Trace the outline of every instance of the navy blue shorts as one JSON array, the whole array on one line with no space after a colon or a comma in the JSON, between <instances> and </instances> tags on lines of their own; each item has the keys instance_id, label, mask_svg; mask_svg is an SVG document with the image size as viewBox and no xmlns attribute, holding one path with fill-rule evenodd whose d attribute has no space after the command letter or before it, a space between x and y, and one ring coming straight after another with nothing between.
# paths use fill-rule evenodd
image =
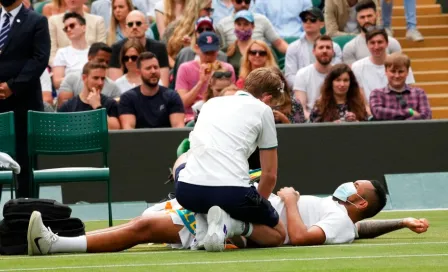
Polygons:
<instances>
[{"instance_id":1,"label":"navy blue shorts","mask_svg":"<svg viewBox=\"0 0 448 272\"><path fill-rule=\"evenodd\" d=\"M176 198L180 205L186 209L198 213L207 214L209 209L213 206L218 206L228 213L233 218L245 222L266 225L270 227L275 227L279 222L279 216L276 210L272 207L271 203L259 194L255 187L219 186L203 186L186 183L176 180ZM184 168L186 164L182 164L176 170L176 177L180 170Z\"/></svg>"}]
</instances>

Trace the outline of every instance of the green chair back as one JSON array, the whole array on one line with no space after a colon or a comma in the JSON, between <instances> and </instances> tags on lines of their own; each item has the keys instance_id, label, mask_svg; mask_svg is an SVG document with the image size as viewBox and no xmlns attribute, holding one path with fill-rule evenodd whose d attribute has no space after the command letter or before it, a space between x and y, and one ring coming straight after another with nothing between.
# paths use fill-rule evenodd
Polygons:
<instances>
[{"instance_id":1,"label":"green chair back","mask_svg":"<svg viewBox=\"0 0 448 272\"><path fill-rule=\"evenodd\" d=\"M2 152L6 153L12 157L15 158L16 151L15 150L15 134L14 117L14 113L12 112L8 112L4 113L0 113L0 152Z\"/></svg>"},{"instance_id":2,"label":"green chair back","mask_svg":"<svg viewBox=\"0 0 448 272\"><path fill-rule=\"evenodd\" d=\"M0 113L0 151L9 155L15 159L16 152L15 147L16 149L15 133L14 116L13 112ZM13 171L0 171L0 184L9 184L11 193L11 199L13 199L13 195L16 175L11 172ZM1 198L1 191L0 196Z\"/></svg>"},{"instance_id":3,"label":"green chair back","mask_svg":"<svg viewBox=\"0 0 448 272\"><path fill-rule=\"evenodd\" d=\"M283 70L285 65L285 54L284 54L280 52L275 48L273 46L272 50L276 58L277 62L278 65L281 70ZM298 37L285 37L284 40L289 44L290 44L300 38Z\"/></svg>"},{"instance_id":4,"label":"green chair back","mask_svg":"<svg viewBox=\"0 0 448 272\"><path fill-rule=\"evenodd\" d=\"M30 156L43 155L65 155L91 153L102 152L107 154L109 151L109 141L106 109L101 109L91 111L64 113L39 112L33 111L28 111L28 128L29 142L28 146ZM107 155L105 158L105 165L107 168Z\"/></svg>"},{"instance_id":5,"label":"green chair back","mask_svg":"<svg viewBox=\"0 0 448 272\"><path fill-rule=\"evenodd\" d=\"M185 138L180 144L177 149L177 157L179 157L183 154L187 152L190 148L190 143L188 138Z\"/></svg>"},{"instance_id":6,"label":"green chair back","mask_svg":"<svg viewBox=\"0 0 448 272\"><path fill-rule=\"evenodd\" d=\"M34 11L40 14L42 14L44 6L52 1L48 0L46 1L39 2L34 5Z\"/></svg>"},{"instance_id":7,"label":"green chair back","mask_svg":"<svg viewBox=\"0 0 448 272\"><path fill-rule=\"evenodd\" d=\"M156 23L152 23L150 27L154 35L155 40L160 40L160 35L158 31L158 29Z\"/></svg>"},{"instance_id":8,"label":"green chair back","mask_svg":"<svg viewBox=\"0 0 448 272\"><path fill-rule=\"evenodd\" d=\"M332 38L334 42L338 44L340 47L342 51L344 47L344 46L356 36L352 35L345 35L343 36L337 36Z\"/></svg>"}]
</instances>

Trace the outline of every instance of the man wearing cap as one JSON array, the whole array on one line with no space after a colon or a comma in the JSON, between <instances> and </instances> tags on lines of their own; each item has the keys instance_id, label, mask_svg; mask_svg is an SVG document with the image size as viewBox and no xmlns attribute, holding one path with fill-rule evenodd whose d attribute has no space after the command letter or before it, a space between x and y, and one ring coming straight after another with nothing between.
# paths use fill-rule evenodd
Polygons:
<instances>
[{"instance_id":1,"label":"man wearing cap","mask_svg":"<svg viewBox=\"0 0 448 272\"><path fill-rule=\"evenodd\" d=\"M199 59L198 55L195 51L195 43L192 43L193 46L185 47L181 50L177 56L173 69L172 76L173 77L170 83L170 88L174 89L177 75L180 65L184 63L192 60ZM196 40L202 32L206 31L215 32L213 24L213 20L209 17L205 16L200 18L196 21L195 28L195 36ZM224 62L227 62L227 56L223 51L218 51L217 59Z\"/></svg>"},{"instance_id":2,"label":"man wearing cap","mask_svg":"<svg viewBox=\"0 0 448 272\"><path fill-rule=\"evenodd\" d=\"M252 39L261 40L275 47L278 51L282 53L286 53L288 45L278 34L272 24L266 16L253 12L255 28L253 29ZM234 15L238 12L242 10L250 10L250 0L231 0L234 7L234 14L227 16L220 20L216 26L216 31L222 40L221 48L226 48L237 40L235 33L234 22Z\"/></svg>"},{"instance_id":3,"label":"man wearing cap","mask_svg":"<svg viewBox=\"0 0 448 272\"><path fill-rule=\"evenodd\" d=\"M324 27L324 17L322 11L315 7L314 7L301 12L300 15L305 33L304 37L297 40L290 44L286 53L285 62L285 75L288 83L292 88L298 70L316 62L316 59L313 53L313 46L316 39L321 36L320 28ZM339 45L333 42L334 56L332 62L332 64L340 63L342 58L342 51Z\"/></svg>"},{"instance_id":4,"label":"man wearing cap","mask_svg":"<svg viewBox=\"0 0 448 272\"><path fill-rule=\"evenodd\" d=\"M202 99L207 89L213 71L223 68L232 72L232 82L235 82L235 75L233 67L228 63L217 60L220 42L218 36L213 32L205 31L200 34L194 47L199 57L200 58L181 64L180 66L177 75L175 88L179 94L183 102L185 109L185 122L188 122L194 119L194 114L191 107L195 102Z\"/></svg>"}]
</instances>

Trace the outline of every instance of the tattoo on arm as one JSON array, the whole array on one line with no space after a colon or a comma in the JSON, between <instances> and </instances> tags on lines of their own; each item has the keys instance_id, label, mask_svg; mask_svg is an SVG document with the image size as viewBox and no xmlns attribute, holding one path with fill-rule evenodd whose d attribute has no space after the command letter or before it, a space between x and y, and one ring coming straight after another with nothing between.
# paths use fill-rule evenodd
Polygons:
<instances>
[{"instance_id":1,"label":"tattoo on arm","mask_svg":"<svg viewBox=\"0 0 448 272\"><path fill-rule=\"evenodd\" d=\"M357 227L358 225L358 235L359 235L358 239L374 238L390 232L398 230L404 228L403 221L402 219L394 219L392 220L370 220L366 221L358 222Z\"/></svg>"}]
</instances>

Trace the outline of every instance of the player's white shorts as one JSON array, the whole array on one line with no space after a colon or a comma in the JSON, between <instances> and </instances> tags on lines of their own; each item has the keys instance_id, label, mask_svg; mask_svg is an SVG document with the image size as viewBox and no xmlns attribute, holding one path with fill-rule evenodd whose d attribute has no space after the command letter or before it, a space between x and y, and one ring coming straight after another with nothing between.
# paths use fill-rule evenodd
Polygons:
<instances>
[{"instance_id":1,"label":"player's white shorts","mask_svg":"<svg viewBox=\"0 0 448 272\"><path fill-rule=\"evenodd\" d=\"M183 227L179 232L179 236L181 240L181 244L170 244L171 248L184 249L188 249L195 242L195 238L196 220L193 212L183 209L179 204L176 199L156 204L147 209L143 212L142 216L150 216L154 213L158 213L162 211L168 212L171 217L172 221L175 225L182 225Z\"/></svg>"}]
</instances>

